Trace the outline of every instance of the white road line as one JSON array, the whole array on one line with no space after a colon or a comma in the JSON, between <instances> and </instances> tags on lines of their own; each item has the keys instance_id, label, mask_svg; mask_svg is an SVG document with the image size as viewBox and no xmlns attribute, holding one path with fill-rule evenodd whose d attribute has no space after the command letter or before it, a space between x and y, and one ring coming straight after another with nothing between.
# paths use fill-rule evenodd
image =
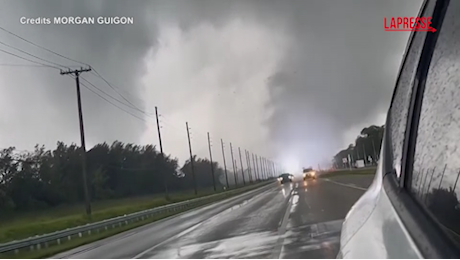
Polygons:
<instances>
[{"instance_id":1,"label":"white road line","mask_svg":"<svg viewBox=\"0 0 460 260\"><path fill-rule=\"evenodd\" d=\"M343 186L355 189L366 191L368 189L360 187L355 185L356 184L347 184L334 181L330 179L323 179L325 180L332 183Z\"/></svg>"},{"instance_id":2,"label":"white road line","mask_svg":"<svg viewBox=\"0 0 460 260\"><path fill-rule=\"evenodd\" d=\"M185 230L174 236L170 237L170 238L163 241L162 242L155 245L142 252L134 257L133 259L138 259L145 255L147 253L154 250L156 248L182 236L186 234L191 232L200 226L205 220Z\"/></svg>"},{"instance_id":3,"label":"white road line","mask_svg":"<svg viewBox=\"0 0 460 260\"><path fill-rule=\"evenodd\" d=\"M284 234L286 231L290 213L291 212L292 202L293 198L292 193L293 190L291 190L291 196L288 201L288 205L287 207L280 226L278 230L278 239L275 247L272 254L272 259L279 259L281 255L284 239Z\"/></svg>"},{"instance_id":4,"label":"white road line","mask_svg":"<svg viewBox=\"0 0 460 260\"><path fill-rule=\"evenodd\" d=\"M133 259L138 259L142 257L147 253L162 245L187 234L191 232L197 228L205 222L213 218L220 216L225 213L229 210L235 207L240 206L246 205L247 203L251 201L255 198L266 194L270 192L277 187L273 187L268 189L254 195L253 197L243 201L244 202L234 205L234 206L221 211L210 218L201 221L189 228L153 246L133 257ZM226 203L230 203L232 201L236 200L244 195L248 195L245 193L237 196L230 199L217 202L215 205ZM169 219L175 217L179 215L174 215L167 218ZM255 193L258 189L262 189L262 187L252 191L251 192ZM210 207L213 205L208 205L204 207ZM188 212L183 212L186 213Z\"/></svg>"}]
</instances>

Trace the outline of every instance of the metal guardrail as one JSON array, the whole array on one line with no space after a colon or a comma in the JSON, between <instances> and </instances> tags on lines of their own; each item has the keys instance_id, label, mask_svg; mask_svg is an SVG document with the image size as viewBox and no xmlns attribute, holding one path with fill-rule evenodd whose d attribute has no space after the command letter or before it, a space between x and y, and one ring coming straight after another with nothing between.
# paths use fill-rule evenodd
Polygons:
<instances>
[{"instance_id":1,"label":"metal guardrail","mask_svg":"<svg viewBox=\"0 0 460 260\"><path fill-rule=\"evenodd\" d=\"M172 213L196 206L201 205L218 197L226 197L242 190L236 189L203 197L166 205L121 216L92 223L42 235L39 235L20 240L11 241L6 243L0 244L0 253L14 252L18 253L20 249L28 248L31 251L49 247L51 244L55 244L59 245L66 240L70 241L74 237L81 237L86 234L89 235L103 231L136 222L141 221L162 213ZM259 188L264 186L269 183L261 183Z\"/></svg>"}]
</instances>

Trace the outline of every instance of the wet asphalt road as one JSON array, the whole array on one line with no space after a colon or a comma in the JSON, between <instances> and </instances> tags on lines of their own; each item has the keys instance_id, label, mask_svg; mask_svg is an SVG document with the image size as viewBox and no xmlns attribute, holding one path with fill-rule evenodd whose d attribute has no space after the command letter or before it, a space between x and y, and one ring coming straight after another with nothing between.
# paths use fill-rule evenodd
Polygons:
<instances>
[{"instance_id":1,"label":"wet asphalt road","mask_svg":"<svg viewBox=\"0 0 460 260\"><path fill-rule=\"evenodd\" d=\"M357 176L338 176L330 180L300 180L290 184L272 184L258 190L157 222L57 255L55 258L195 258L335 258L339 248L339 238L342 221L348 211L372 181L372 176Z\"/></svg>"}]
</instances>

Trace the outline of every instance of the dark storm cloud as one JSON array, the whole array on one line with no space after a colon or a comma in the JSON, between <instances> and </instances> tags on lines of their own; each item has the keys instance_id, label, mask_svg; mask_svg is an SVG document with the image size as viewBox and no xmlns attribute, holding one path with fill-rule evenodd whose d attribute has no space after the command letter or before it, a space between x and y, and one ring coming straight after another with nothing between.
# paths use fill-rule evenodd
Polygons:
<instances>
[{"instance_id":1,"label":"dark storm cloud","mask_svg":"<svg viewBox=\"0 0 460 260\"><path fill-rule=\"evenodd\" d=\"M22 1L0 1L0 24L6 28L59 52L92 65L112 83L130 93L129 97L139 108L143 108L142 88L138 81L144 72L143 60L150 48L156 45L158 27L165 23L177 23L186 32L202 22L208 22L219 28L234 18L254 21L272 29L273 34L281 33L289 35L289 45L277 70L266 80L271 96L267 106L273 113L265 123L271 136L270 141L294 151L307 163L331 156L342 142L343 133L351 127L372 121L376 114L385 112L393 88L396 72L407 38L407 33L383 32L383 17L417 15L421 0L401 1L356 0L284 1L129 1L60 1L54 0ZM90 93L84 95L87 132L96 141L119 139L136 142L145 128L142 123L108 105ZM59 133L70 133L77 140L74 82L53 72L30 70L25 81L32 85L40 86L40 90L30 90L30 95L23 100L33 100L33 93L45 94L50 106L60 110L59 115L49 117L47 121L61 125L65 129ZM135 21L134 25L120 26L80 25L40 26L20 25L19 20L20 16L32 17L77 16L133 16ZM21 75L10 72L3 81L14 84ZM51 56L44 56L65 64L76 64ZM100 86L105 84L88 75L88 79ZM106 85L104 90L117 97ZM21 112L26 119L29 112ZM2 40L6 38L4 34L0 34ZM20 43L11 39L11 43ZM265 42L259 42L262 48ZM36 50L29 46L29 50Z\"/></svg>"},{"instance_id":2,"label":"dark storm cloud","mask_svg":"<svg viewBox=\"0 0 460 260\"><path fill-rule=\"evenodd\" d=\"M416 15L422 1L325 1L297 1L295 5L281 5L278 14L287 17L289 31L296 38L291 48L279 68L279 72L270 79L269 88L284 89L280 94L273 96L269 106L275 106L275 112L267 124L273 138L283 145L291 145L296 149L302 151L317 151L324 157L324 152L339 148L344 132L354 126L375 120L378 115L386 110L394 85L395 76L408 35L404 33L383 32L383 17ZM304 156L303 160L309 161L305 156L315 156L319 153L299 152Z\"/></svg>"},{"instance_id":3,"label":"dark storm cloud","mask_svg":"<svg viewBox=\"0 0 460 260\"><path fill-rule=\"evenodd\" d=\"M147 12L153 4L145 1L139 1L134 4L128 4L124 1L63 1L42 0L38 1L2 1L2 6L0 13L0 23L3 27L16 33L34 42L79 61L90 64L102 75L117 87L129 93L127 97L141 109L144 103L140 102L140 91L138 81L144 70L142 60L151 46L155 44L155 24L149 24L147 18ZM108 104L95 95L85 90L83 94L85 120L89 141L100 141L101 137L109 141L120 139L128 141L138 141L138 137L143 131L142 123L137 122L130 116ZM60 76L58 71L29 70L28 71L29 84L37 86L47 99L61 114L53 127L63 127L61 133L76 133L76 110L75 83L71 78ZM21 17L34 18L52 18L60 16L79 16L83 17L114 16L126 16L134 18L134 25L24 25L19 22ZM48 53L31 45L26 44L2 31L0 35L2 41L15 45L26 51L64 65L81 65ZM121 100L119 96L102 81L87 72L81 76L86 78L114 97ZM4 76L11 85L21 79L21 75L17 71ZM32 95L24 96L23 100L34 99ZM17 61L14 57L10 61ZM10 87L12 91L18 91ZM88 85L85 81L81 82Z\"/></svg>"},{"instance_id":4,"label":"dark storm cloud","mask_svg":"<svg viewBox=\"0 0 460 260\"><path fill-rule=\"evenodd\" d=\"M421 0L404 1L346 0L304 1L207 1L204 8L192 1L187 1L190 12L186 15L192 22L196 11L202 19L210 19L218 24L225 21L226 17L238 17L257 20L279 31L287 32L292 39L290 47L285 53L284 60L278 67L278 71L266 81L272 95L267 107L273 109L273 113L266 123L272 139L278 144L278 150L292 149L306 163L319 160L332 154L343 145L344 132L355 126L378 122L379 113L384 113L388 106L389 99L393 90L396 74L407 40L408 34L403 32L383 32L383 17L402 16L416 16L421 4Z\"/></svg>"}]
</instances>

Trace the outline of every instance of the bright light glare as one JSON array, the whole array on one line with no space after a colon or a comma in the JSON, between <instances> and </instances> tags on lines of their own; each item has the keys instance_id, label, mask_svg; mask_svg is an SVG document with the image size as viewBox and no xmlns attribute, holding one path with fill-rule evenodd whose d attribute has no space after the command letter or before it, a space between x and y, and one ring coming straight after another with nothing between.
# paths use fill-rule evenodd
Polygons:
<instances>
[{"instance_id":1,"label":"bright light glare","mask_svg":"<svg viewBox=\"0 0 460 260\"><path fill-rule=\"evenodd\" d=\"M301 167L299 161L295 158L286 158L283 162L284 167L285 171L289 173L294 174L300 171Z\"/></svg>"}]
</instances>

